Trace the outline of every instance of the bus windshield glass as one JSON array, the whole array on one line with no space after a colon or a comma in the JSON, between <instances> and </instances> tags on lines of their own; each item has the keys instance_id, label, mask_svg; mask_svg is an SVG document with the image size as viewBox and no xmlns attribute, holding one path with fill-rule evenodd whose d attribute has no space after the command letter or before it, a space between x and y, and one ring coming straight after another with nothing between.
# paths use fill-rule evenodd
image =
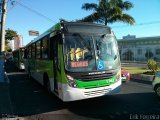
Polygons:
<instances>
[{"instance_id":1,"label":"bus windshield glass","mask_svg":"<svg viewBox=\"0 0 160 120\"><path fill-rule=\"evenodd\" d=\"M65 35L64 46L64 58L65 67L67 71L76 72L95 71L104 70L115 69L120 66L119 65L120 63L119 58L117 45L115 37L113 35L109 35L105 34L104 35L94 34L95 35L81 34L76 33L74 34L67 34Z\"/></svg>"}]
</instances>

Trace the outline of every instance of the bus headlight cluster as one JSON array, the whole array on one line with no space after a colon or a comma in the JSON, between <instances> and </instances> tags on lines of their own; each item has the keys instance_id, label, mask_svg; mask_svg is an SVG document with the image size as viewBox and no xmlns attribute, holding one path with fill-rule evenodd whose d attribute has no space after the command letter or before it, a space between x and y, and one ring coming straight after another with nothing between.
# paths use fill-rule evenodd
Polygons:
<instances>
[{"instance_id":1,"label":"bus headlight cluster","mask_svg":"<svg viewBox=\"0 0 160 120\"><path fill-rule=\"evenodd\" d=\"M77 84L75 82L73 77L69 75L67 75L68 83L70 87L72 87L77 88Z\"/></svg>"},{"instance_id":2,"label":"bus headlight cluster","mask_svg":"<svg viewBox=\"0 0 160 120\"><path fill-rule=\"evenodd\" d=\"M121 75L119 74L117 74L116 82L120 80L121 79Z\"/></svg>"}]
</instances>

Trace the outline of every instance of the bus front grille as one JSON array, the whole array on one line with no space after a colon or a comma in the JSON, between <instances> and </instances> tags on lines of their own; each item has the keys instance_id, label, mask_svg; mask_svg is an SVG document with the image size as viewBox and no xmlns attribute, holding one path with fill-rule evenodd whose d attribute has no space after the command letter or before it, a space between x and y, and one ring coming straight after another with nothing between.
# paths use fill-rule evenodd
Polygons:
<instances>
[{"instance_id":1,"label":"bus front grille","mask_svg":"<svg viewBox=\"0 0 160 120\"><path fill-rule=\"evenodd\" d=\"M77 72L71 73L72 72L68 73L67 74L73 77L74 79L85 82L89 81L93 81L100 80L109 79L116 75L118 70L116 68L115 70L105 71L99 71L101 72L97 71L99 72L95 71L91 72L87 72L75 73Z\"/></svg>"},{"instance_id":2,"label":"bus front grille","mask_svg":"<svg viewBox=\"0 0 160 120\"><path fill-rule=\"evenodd\" d=\"M110 91L112 90L110 88L106 89L107 88L101 88L103 89L89 91L84 92L84 95L88 97L97 96L105 95L106 94Z\"/></svg>"},{"instance_id":3,"label":"bus front grille","mask_svg":"<svg viewBox=\"0 0 160 120\"><path fill-rule=\"evenodd\" d=\"M109 79L111 78L116 74L112 73L103 73L105 74L101 74L89 75L85 75L77 76L76 79L83 81L91 81L96 80Z\"/></svg>"}]
</instances>

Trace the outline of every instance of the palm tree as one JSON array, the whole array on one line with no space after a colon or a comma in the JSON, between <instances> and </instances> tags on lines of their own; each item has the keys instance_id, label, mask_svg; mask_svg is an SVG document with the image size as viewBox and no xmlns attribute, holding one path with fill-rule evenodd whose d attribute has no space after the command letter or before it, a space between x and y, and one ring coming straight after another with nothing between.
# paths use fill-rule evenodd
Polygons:
<instances>
[{"instance_id":1,"label":"palm tree","mask_svg":"<svg viewBox=\"0 0 160 120\"><path fill-rule=\"evenodd\" d=\"M85 3L82 5L82 9L87 10L93 10L93 13L92 14L85 17L81 20L79 21L88 22L96 22L101 23L107 25L108 23L112 23L117 21L121 21L129 24L132 25L136 22L135 21L133 17L127 14L123 13L124 10L131 10L129 9L133 8L133 4L131 2L127 1L124 2L123 0L99 0L99 4L91 3Z\"/></svg>"}]
</instances>

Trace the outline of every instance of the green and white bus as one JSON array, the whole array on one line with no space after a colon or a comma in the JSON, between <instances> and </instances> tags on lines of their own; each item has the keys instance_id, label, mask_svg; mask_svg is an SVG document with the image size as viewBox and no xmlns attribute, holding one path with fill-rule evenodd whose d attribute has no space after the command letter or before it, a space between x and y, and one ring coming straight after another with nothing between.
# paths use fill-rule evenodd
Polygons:
<instances>
[{"instance_id":1,"label":"green and white bus","mask_svg":"<svg viewBox=\"0 0 160 120\"><path fill-rule=\"evenodd\" d=\"M24 48L22 47L20 48L19 48L15 50L12 52L13 56L13 61L15 65L18 69L19 70L24 70L25 69L24 66Z\"/></svg>"},{"instance_id":2,"label":"green and white bus","mask_svg":"<svg viewBox=\"0 0 160 120\"><path fill-rule=\"evenodd\" d=\"M121 69L120 60L117 43L116 39L110 28L102 25L91 23L64 22L63 22L60 22L38 37L26 46L25 55L25 68L27 73L41 84L45 86L48 90L53 93L57 96L64 101L71 101L85 99L102 96L119 92L121 87Z\"/></svg>"}]
</instances>

